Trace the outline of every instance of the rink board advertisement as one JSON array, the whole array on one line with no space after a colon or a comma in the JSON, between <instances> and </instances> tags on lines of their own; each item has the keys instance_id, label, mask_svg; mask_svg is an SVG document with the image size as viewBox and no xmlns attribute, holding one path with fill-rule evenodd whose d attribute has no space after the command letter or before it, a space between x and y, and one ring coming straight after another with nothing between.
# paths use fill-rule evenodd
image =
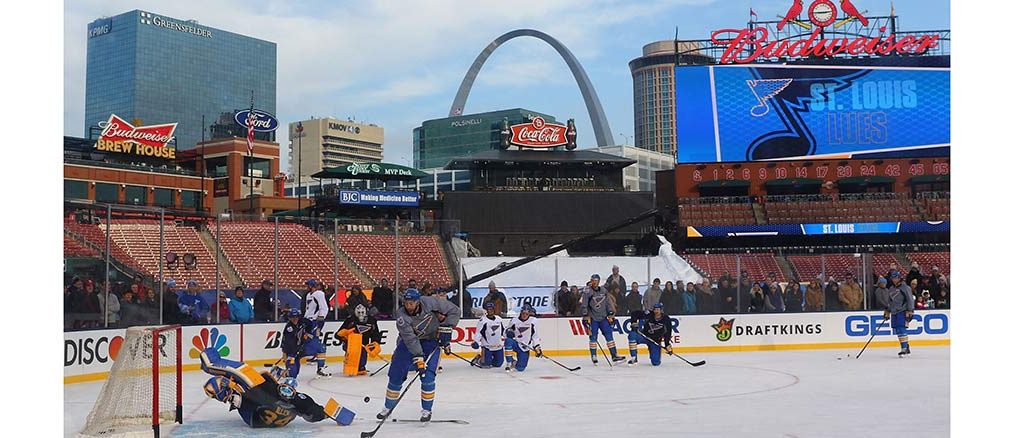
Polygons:
<instances>
[{"instance_id":1,"label":"rink board advertisement","mask_svg":"<svg viewBox=\"0 0 1014 438\"><path fill-rule=\"evenodd\" d=\"M751 351L762 350L840 348L861 347L869 338L873 329L878 331L871 347L898 345L888 323L882 324L883 314L879 312L834 312L836 313L694 315L674 317L673 345L685 352ZM216 348L222 357L249 363L260 369L282 357L280 348L282 323L187 326L182 329L182 360L185 371L199 369L199 352L206 347ZM64 355L64 383L103 380L117 357L143 347L123 345L124 329L65 332ZM542 347L548 354L565 355L587 355L588 331L578 318L544 318L537 322ZM907 329L913 345L948 345L950 338L950 315L948 310L916 312ZM455 329L452 338L452 350L462 353L474 352L468 345L474 339L476 319L463 319ZM339 361L344 353L336 336L340 323L328 321L321 336L330 361ZM396 344L397 331L393 321L379 321L382 338L381 354L390 357ZM627 336L631 329L628 318L620 316L613 325L614 341L625 350ZM605 341L600 333L599 339L604 345Z\"/></svg>"},{"instance_id":2,"label":"rink board advertisement","mask_svg":"<svg viewBox=\"0 0 1014 438\"><path fill-rule=\"evenodd\" d=\"M703 66L677 68L676 90L677 126L680 133L678 159L680 164L812 158L876 158L950 155L950 69L924 68L884 68L768 66Z\"/></svg>"},{"instance_id":3,"label":"rink board advertisement","mask_svg":"<svg viewBox=\"0 0 1014 438\"><path fill-rule=\"evenodd\" d=\"M950 232L949 221L922 221L920 222L877 222L843 223L780 224L748 225L696 225L687 227L687 237L734 237L757 236L802 235L863 234L884 234L907 233L940 232Z\"/></svg>"}]
</instances>

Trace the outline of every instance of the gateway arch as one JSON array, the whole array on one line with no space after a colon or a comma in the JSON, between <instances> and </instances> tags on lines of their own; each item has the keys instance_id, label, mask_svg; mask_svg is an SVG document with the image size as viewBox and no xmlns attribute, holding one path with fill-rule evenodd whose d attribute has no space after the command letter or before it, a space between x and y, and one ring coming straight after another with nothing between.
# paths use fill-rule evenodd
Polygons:
<instances>
[{"instance_id":1,"label":"gateway arch","mask_svg":"<svg viewBox=\"0 0 1014 438\"><path fill-rule=\"evenodd\" d=\"M537 38L547 43L555 49L567 64L575 78L586 105L592 125L598 146L611 146L615 144L608 122L593 86L579 62L568 48L551 36L538 30L528 29L517 29L501 35L491 42L477 57L467 72L459 87L448 115L450 117L457 116L463 114L468 95L481 68L489 57L499 46L516 37L528 36Z\"/></svg>"}]
</instances>

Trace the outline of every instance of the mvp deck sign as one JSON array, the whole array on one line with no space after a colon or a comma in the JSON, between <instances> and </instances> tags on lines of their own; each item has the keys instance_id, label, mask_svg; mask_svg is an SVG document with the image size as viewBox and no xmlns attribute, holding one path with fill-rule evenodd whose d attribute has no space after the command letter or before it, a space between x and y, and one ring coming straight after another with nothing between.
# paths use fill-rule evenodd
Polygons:
<instances>
[{"instance_id":1,"label":"mvp deck sign","mask_svg":"<svg viewBox=\"0 0 1014 438\"><path fill-rule=\"evenodd\" d=\"M112 113L108 121L98 123L102 130L95 147L97 151L131 154L146 157L155 157L169 159L175 159L176 150L166 145L172 140L177 123L135 127Z\"/></svg>"}]
</instances>

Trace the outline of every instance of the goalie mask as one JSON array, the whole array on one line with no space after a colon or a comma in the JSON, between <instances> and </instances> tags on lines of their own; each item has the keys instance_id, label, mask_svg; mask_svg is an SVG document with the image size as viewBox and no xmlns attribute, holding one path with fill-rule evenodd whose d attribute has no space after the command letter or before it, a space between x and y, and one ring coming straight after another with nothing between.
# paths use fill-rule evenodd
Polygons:
<instances>
[{"instance_id":1,"label":"goalie mask","mask_svg":"<svg viewBox=\"0 0 1014 438\"><path fill-rule=\"evenodd\" d=\"M279 396L286 400L289 400L295 396L297 383L296 379L291 377L285 377L279 382L278 386L278 390Z\"/></svg>"},{"instance_id":2,"label":"goalie mask","mask_svg":"<svg viewBox=\"0 0 1014 438\"><path fill-rule=\"evenodd\" d=\"M365 322L367 317L367 310L363 304L358 304L354 310L354 314L357 320L361 322Z\"/></svg>"}]
</instances>

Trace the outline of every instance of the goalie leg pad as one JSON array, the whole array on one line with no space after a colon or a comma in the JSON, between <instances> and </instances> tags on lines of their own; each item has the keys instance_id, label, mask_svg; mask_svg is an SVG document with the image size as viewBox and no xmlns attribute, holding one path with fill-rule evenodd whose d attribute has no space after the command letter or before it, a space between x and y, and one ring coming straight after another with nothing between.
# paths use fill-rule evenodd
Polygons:
<instances>
[{"instance_id":1,"label":"goalie leg pad","mask_svg":"<svg viewBox=\"0 0 1014 438\"><path fill-rule=\"evenodd\" d=\"M355 413L349 409L341 405L331 397L325 405L324 408L325 413L339 424L345 426L350 425L355 417Z\"/></svg>"}]
</instances>

